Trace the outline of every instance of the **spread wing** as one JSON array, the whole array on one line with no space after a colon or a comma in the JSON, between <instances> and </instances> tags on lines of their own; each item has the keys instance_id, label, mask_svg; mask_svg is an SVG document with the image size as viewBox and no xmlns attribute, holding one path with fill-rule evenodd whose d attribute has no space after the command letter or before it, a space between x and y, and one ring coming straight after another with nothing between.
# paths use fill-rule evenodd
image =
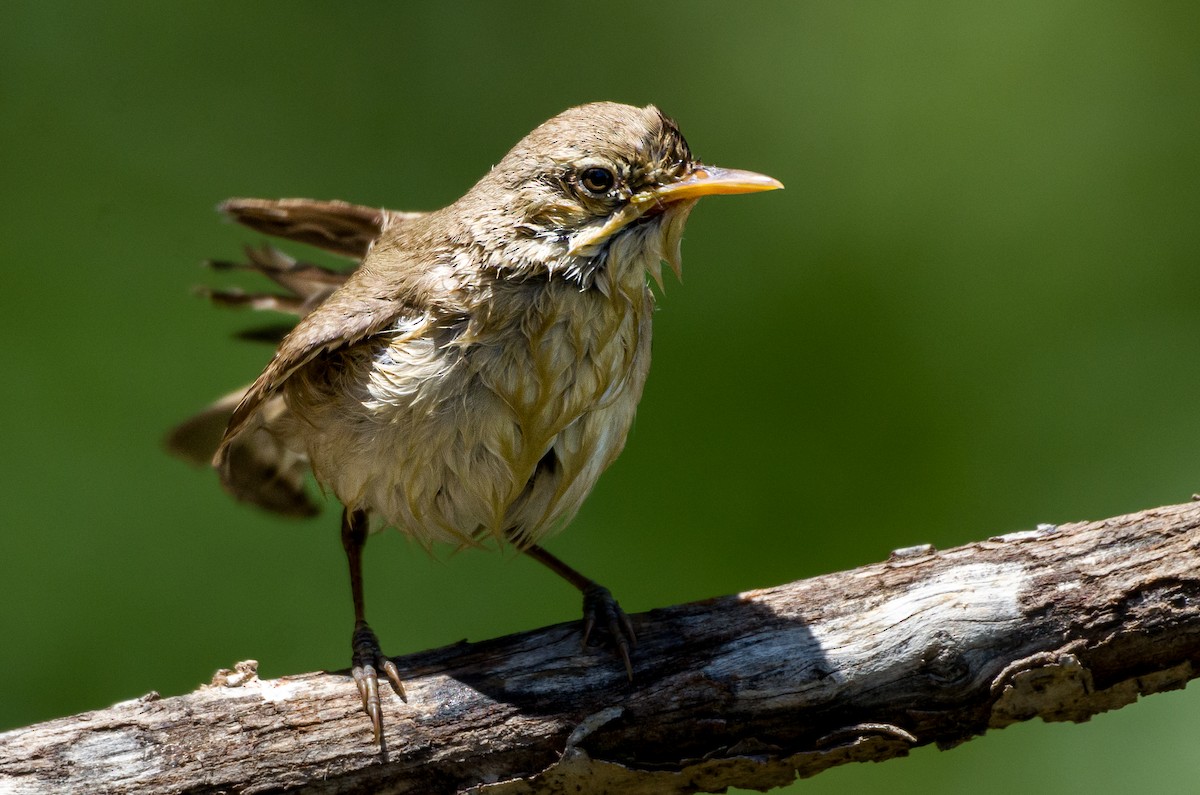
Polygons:
<instances>
[{"instance_id":1,"label":"spread wing","mask_svg":"<svg viewBox=\"0 0 1200 795\"><path fill-rule=\"evenodd\" d=\"M387 252L385 264L377 253L370 254L359 269L321 305L309 312L281 342L271 362L246 392L234 410L212 463L226 477L227 454L233 440L240 434L264 403L274 396L290 376L313 359L323 353L354 345L372 335L383 331L402 314L407 314L423 304L418 287L419 279L405 278L406 264L394 250Z\"/></svg>"},{"instance_id":2,"label":"spread wing","mask_svg":"<svg viewBox=\"0 0 1200 795\"><path fill-rule=\"evenodd\" d=\"M365 259L375 241L386 232L395 232L428 214L371 208L340 201L321 201L309 199L281 199L275 200L235 198L220 204L219 209L238 222L263 233L320 247L337 254L361 261ZM246 247L246 262L212 261L206 263L215 270L247 270L263 275L285 290L285 294L262 292L250 293L235 289L200 291L217 305L229 307L245 307L293 314L303 317L329 297L355 270L336 270L298 261L275 248L264 244L261 248ZM281 334L271 341L279 342Z\"/></svg>"},{"instance_id":3,"label":"spread wing","mask_svg":"<svg viewBox=\"0 0 1200 795\"><path fill-rule=\"evenodd\" d=\"M358 260L365 257L372 243L383 233L427 215L419 212L403 212L379 208L372 208L341 201L324 201L300 198L270 200L247 198L234 198L223 202L218 209L239 223L266 234L315 246L335 254Z\"/></svg>"},{"instance_id":4,"label":"spread wing","mask_svg":"<svg viewBox=\"0 0 1200 795\"><path fill-rule=\"evenodd\" d=\"M238 289L214 289L202 288L198 292L219 306L273 311L302 317L329 297L348 277L352 271L340 271L298 261L272 246L264 245L260 248L245 247L245 262L215 260L205 263L213 269L221 271L240 270L261 274L286 291L282 294L275 292L248 292Z\"/></svg>"},{"instance_id":5,"label":"spread wing","mask_svg":"<svg viewBox=\"0 0 1200 795\"><path fill-rule=\"evenodd\" d=\"M379 278L356 267L344 272L298 261L267 245L246 249L246 262L209 262L218 270L246 270L263 275L283 289L284 293L203 290L216 305L290 313L303 319L294 330L284 323L253 330L238 336L280 343L275 359L252 385L225 396L172 430L165 443L172 453L194 463L213 463L218 467L223 484L238 498L276 512L292 515L310 515L318 509L308 496L304 484L308 461L276 438L272 424L288 411L278 389L294 371L323 351L349 345L387 327L397 313L406 308L402 283L390 291L375 284ZM340 201L234 198L225 202L218 208L234 220L262 233L312 245L361 262L366 262L375 243L385 232L395 232L427 214L366 207ZM337 292L348 280L356 280L358 301Z\"/></svg>"}]
</instances>

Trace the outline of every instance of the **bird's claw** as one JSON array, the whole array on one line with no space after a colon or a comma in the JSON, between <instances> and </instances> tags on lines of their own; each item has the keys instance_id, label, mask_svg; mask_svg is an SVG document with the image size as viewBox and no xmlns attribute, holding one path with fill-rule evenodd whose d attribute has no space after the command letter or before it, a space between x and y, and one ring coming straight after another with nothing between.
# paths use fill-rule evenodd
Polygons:
<instances>
[{"instance_id":1,"label":"bird's claw","mask_svg":"<svg viewBox=\"0 0 1200 795\"><path fill-rule=\"evenodd\" d=\"M632 681L633 673L630 652L636 644L636 635L631 621L607 588L594 583L583 590L583 621L582 644L585 649L593 631L598 625L608 633L610 642L622 660L629 680Z\"/></svg>"},{"instance_id":2,"label":"bird's claw","mask_svg":"<svg viewBox=\"0 0 1200 795\"><path fill-rule=\"evenodd\" d=\"M394 662L382 653L376 635L364 621L356 623L352 639L352 674L361 698L363 709L371 720L375 740L377 744L382 744L382 710L378 679L378 672L382 670L393 689L402 700L407 701L407 696L401 680L398 669Z\"/></svg>"}]
</instances>

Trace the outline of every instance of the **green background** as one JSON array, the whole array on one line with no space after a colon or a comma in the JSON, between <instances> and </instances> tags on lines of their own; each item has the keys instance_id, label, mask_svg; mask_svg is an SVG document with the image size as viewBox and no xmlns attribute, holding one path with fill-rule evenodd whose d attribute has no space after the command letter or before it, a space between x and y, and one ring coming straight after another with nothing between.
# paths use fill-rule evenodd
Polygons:
<instances>
[{"instance_id":1,"label":"green background","mask_svg":"<svg viewBox=\"0 0 1200 795\"><path fill-rule=\"evenodd\" d=\"M0 729L98 707L149 691L182 694L239 659L259 658L265 677L347 665L351 614L334 508L309 523L276 520L230 502L207 473L168 458L159 446L165 428L257 373L270 351L229 338L251 318L209 308L188 289L235 280L197 267L205 257L231 257L261 237L221 222L212 207L226 196L316 196L405 209L432 209L456 198L532 126L568 106L600 98L659 105L678 120L696 153L711 163L766 171L788 185L783 193L706 200L693 215L684 246L685 283L669 282L657 317L655 366L627 450L553 549L605 583L635 612L878 561L894 548L928 541L942 548L1041 523L1097 518L1186 499L1200 487L1200 4L1029 1L1008 3L681 3L364 5L204 3L0 3L0 333L5 341L0 431ZM1080 726L1028 724L993 733L946 754L926 747L902 761L842 767L794 786L803 792L1193 792L1200 775L1196 728L1200 693L1164 694ZM366 559L372 622L392 655L576 618L578 596L530 561L474 552L432 559L395 532L373 540Z\"/></svg>"}]
</instances>

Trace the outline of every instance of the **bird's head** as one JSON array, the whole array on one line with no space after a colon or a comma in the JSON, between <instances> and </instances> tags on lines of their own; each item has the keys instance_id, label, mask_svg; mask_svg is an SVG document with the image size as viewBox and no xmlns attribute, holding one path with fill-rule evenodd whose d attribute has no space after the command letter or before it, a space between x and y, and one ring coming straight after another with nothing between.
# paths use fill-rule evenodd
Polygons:
<instances>
[{"instance_id":1,"label":"bird's head","mask_svg":"<svg viewBox=\"0 0 1200 795\"><path fill-rule=\"evenodd\" d=\"M699 198L706 195L744 193L783 188L777 180L752 172L704 166L695 158L674 121L652 106L642 108L607 102L576 106L546 121L517 144L465 198L476 205L485 236L503 242L503 251L493 251L509 271L521 275L561 275L588 287L596 273L615 262L647 268L659 280L658 265L663 259L679 274L679 245L686 216Z\"/></svg>"}]
</instances>

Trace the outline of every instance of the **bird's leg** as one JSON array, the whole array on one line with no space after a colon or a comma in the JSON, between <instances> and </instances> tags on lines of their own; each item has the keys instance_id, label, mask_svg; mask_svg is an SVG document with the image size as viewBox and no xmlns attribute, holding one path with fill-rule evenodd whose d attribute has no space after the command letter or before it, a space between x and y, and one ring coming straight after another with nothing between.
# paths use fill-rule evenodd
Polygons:
<instances>
[{"instance_id":1,"label":"bird's leg","mask_svg":"<svg viewBox=\"0 0 1200 795\"><path fill-rule=\"evenodd\" d=\"M636 644L636 637L632 623L608 589L577 571L539 545L533 544L523 548L523 552L544 565L581 591L583 595L583 624L582 643L586 648L590 635L597 624L607 630L614 645L624 664L628 678L632 680L633 673L629 650Z\"/></svg>"},{"instance_id":2,"label":"bird's leg","mask_svg":"<svg viewBox=\"0 0 1200 795\"><path fill-rule=\"evenodd\" d=\"M396 665L382 653L376 636L365 620L362 568L362 554L368 531L368 518L365 512L345 509L342 516L341 535L348 562L355 617L355 623L352 639L352 674L361 697L364 710L371 720L376 742L382 743L382 714L377 673L381 668L397 694L406 701L406 696Z\"/></svg>"}]
</instances>

